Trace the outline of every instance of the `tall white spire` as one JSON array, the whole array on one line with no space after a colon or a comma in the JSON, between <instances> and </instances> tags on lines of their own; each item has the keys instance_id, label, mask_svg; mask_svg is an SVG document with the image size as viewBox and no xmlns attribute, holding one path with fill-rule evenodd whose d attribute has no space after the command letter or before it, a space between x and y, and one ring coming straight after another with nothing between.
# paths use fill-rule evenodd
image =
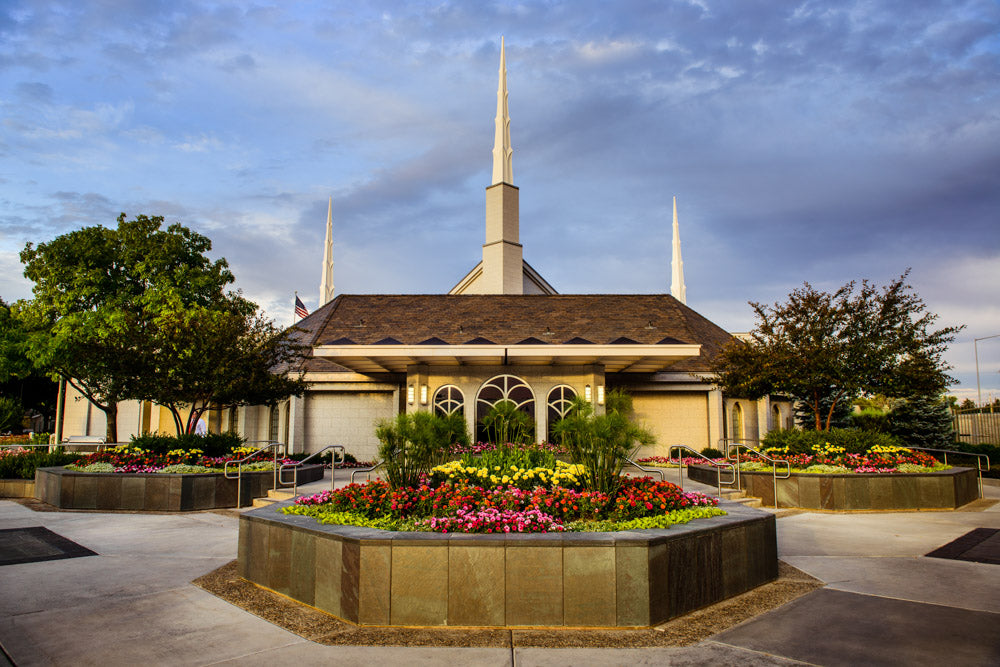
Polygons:
<instances>
[{"instance_id":1,"label":"tall white spire","mask_svg":"<svg viewBox=\"0 0 1000 667\"><path fill-rule=\"evenodd\" d=\"M505 52L504 39L502 35L499 74L499 82L497 94L497 110L495 120L495 141L493 149L493 163L492 184L505 183L513 185L512 168L512 152L510 137L510 121L508 107L508 95L506 77Z\"/></svg>"},{"instance_id":2,"label":"tall white spire","mask_svg":"<svg viewBox=\"0 0 1000 667\"><path fill-rule=\"evenodd\" d=\"M686 305L686 288L683 275L683 263L681 253L681 245L679 233L679 227L677 210L676 197L673 197L673 220L672 259L671 264L672 272L671 285L670 290L672 295L682 303Z\"/></svg>"},{"instance_id":3,"label":"tall white spire","mask_svg":"<svg viewBox=\"0 0 1000 667\"><path fill-rule=\"evenodd\" d=\"M321 307L330 301L334 298L333 263L332 213L332 197L329 198L328 211L324 249L322 275L320 289L320 295L318 307Z\"/></svg>"}]
</instances>

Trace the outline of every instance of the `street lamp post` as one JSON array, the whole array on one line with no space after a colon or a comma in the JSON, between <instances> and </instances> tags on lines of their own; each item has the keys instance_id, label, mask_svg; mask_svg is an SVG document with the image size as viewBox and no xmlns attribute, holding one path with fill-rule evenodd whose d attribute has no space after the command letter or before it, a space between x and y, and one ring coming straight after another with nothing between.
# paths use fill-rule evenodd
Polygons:
<instances>
[{"instance_id":1,"label":"street lamp post","mask_svg":"<svg viewBox=\"0 0 1000 667\"><path fill-rule=\"evenodd\" d=\"M980 376L978 358L978 341L1000 337L1000 334L993 335L979 338L974 338L974 349L976 370L977 382L977 407L982 408L981 388L980 381Z\"/></svg>"}]
</instances>

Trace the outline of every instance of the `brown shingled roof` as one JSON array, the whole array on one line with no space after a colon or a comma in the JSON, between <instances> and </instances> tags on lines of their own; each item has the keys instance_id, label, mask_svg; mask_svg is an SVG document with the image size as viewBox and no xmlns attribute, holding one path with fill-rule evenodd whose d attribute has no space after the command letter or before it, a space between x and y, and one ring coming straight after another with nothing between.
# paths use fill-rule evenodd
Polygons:
<instances>
[{"instance_id":1,"label":"brown shingled roof","mask_svg":"<svg viewBox=\"0 0 1000 667\"><path fill-rule=\"evenodd\" d=\"M483 337L498 345L517 345L528 338L549 343L579 343L581 338L601 346L624 338L648 345L670 342L702 345L702 355L678 362L668 370L708 371L711 359L733 338L730 334L669 295L340 295L298 323L300 341L313 346L334 343L346 338L360 345L371 345L390 337L411 346L434 338L445 344L460 345ZM311 359L305 364L309 370L318 359Z\"/></svg>"}]
</instances>

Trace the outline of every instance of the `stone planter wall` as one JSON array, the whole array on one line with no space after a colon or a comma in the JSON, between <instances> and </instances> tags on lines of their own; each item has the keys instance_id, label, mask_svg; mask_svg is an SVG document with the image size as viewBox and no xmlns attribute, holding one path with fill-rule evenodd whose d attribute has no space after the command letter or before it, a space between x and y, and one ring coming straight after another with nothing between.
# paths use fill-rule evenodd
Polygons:
<instances>
[{"instance_id":1,"label":"stone planter wall","mask_svg":"<svg viewBox=\"0 0 1000 667\"><path fill-rule=\"evenodd\" d=\"M729 515L699 520L665 530L601 533L484 535L393 532L347 526L322 525L309 517L276 512L288 502L244 513L240 518L239 567L241 577L359 625L515 627L537 626L640 627L653 625L752 589L778 577L774 515L734 503L722 503Z\"/></svg>"},{"instance_id":2,"label":"stone planter wall","mask_svg":"<svg viewBox=\"0 0 1000 667\"><path fill-rule=\"evenodd\" d=\"M225 478L222 473L169 474L157 473L86 473L58 467L36 469L35 497L44 502L65 509L127 510L138 511L188 511L232 507L236 506L237 480ZM253 498L265 496L272 487L274 478L272 471L243 472L241 505L249 505ZM299 485L322 479L324 470L323 465L305 465L298 470ZM289 471L285 478L292 477Z\"/></svg>"},{"instance_id":3,"label":"stone planter wall","mask_svg":"<svg viewBox=\"0 0 1000 667\"><path fill-rule=\"evenodd\" d=\"M860 510L955 509L979 498L977 472L973 469L955 467L944 471L914 474L896 473L881 474L869 473L824 474L792 473L788 479L777 479L777 507L844 511ZM773 475L769 472L740 472L740 486L748 495L761 498L764 505L775 506ZM716 470L710 466L693 465L688 467L689 479L708 484L716 485Z\"/></svg>"},{"instance_id":4,"label":"stone planter wall","mask_svg":"<svg viewBox=\"0 0 1000 667\"><path fill-rule=\"evenodd\" d=\"M30 498L34 496L34 492L35 484L33 480L15 479L0 479L0 498Z\"/></svg>"}]
</instances>

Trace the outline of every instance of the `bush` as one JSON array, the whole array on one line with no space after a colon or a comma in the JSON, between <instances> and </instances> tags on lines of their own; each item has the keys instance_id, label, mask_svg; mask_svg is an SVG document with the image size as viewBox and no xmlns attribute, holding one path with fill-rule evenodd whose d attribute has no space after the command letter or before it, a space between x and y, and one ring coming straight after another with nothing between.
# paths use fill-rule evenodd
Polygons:
<instances>
[{"instance_id":1,"label":"bush","mask_svg":"<svg viewBox=\"0 0 1000 667\"><path fill-rule=\"evenodd\" d=\"M709 447L704 449L700 452L702 456L713 459L722 458L725 456L724 452L712 447Z\"/></svg>"},{"instance_id":2,"label":"bush","mask_svg":"<svg viewBox=\"0 0 1000 667\"><path fill-rule=\"evenodd\" d=\"M81 454L65 452L60 448L53 452L31 452L0 455L0 479L24 479L33 480L35 476L35 469L39 467L46 467L63 466L74 462L81 458Z\"/></svg>"},{"instance_id":3,"label":"bush","mask_svg":"<svg viewBox=\"0 0 1000 667\"><path fill-rule=\"evenodd\" d=\"M814 454L813 447L821 447L828 444L834 447L842 447L847 453L864 454L872 447L877 446L888 447L901 445L898 439L886 433L856 429L844 429L836 428L829 431L818 431L810 429L797 430L797 429L773 431L767 434L761 444L763 449L774 448L782 449L787 446L789 454Z\"/></svg>"},{"instance_id":4,"label":"bush","mask_svg":"<svg viewBox=\"0 0 1000 667\"><path fill-rule=\"evenodd\" d=\"M517 444L528 444L533 441L534 431L534 424L530 415L518 409L515 403L509 400L501 400L494 404L482 421L485 436L488 442L498 445L510 443Z\"/></svg>"},{"instance_id":5,"label":"bush","mask_svg":"<svg viewBox=\"0 0 1000 667\"><path fill-rule=\"evenodd\" d=\"M631 397L620 390L613 390L606 393L606 415L594 415L592 405L581 397L576 397L568 415L554 425L553 432L568 452L573 463L581 465L585 468L584 484L591 491L613 495L621 484L620 474L626 458L639 446L653 444L654 439L651 433L631 421L632 406Z\"/></svg>"},{"instance_id":6,"label":"bush","mask_svg":"<svg viewBox=\"0 0 1000 667\"><path fill-rule=\"evenodd\" d=\"M192 434L183 434L179 436L172 436L160 434L144 434L140 436L133 436L130 444L156 454L162 454L179 449L188 450L197 449L202 451L205 456L212 457L224 456L245 443L245 439L233 432L228 432L219 434L210 433L203 436Z\"/></svg>"},{"instance_id":7,"label":"bush","mask_svg":"<svg viewBox=\"0 0 1000 667\"><path fill-rule=\"evenodd\" d=\"M856 412L851 414L849 421L851 428L867 431L881 432L885 433L890 431L890 421L888 413L873 409L865 409L860 412Z\"/></svg>"},{"instance_id":8,"label":"bush","mask_svg":"<svg viewBox=\"0 0 1000 667\"><path fill-rule=\"evenodd\" d=\"M889 431L909 446L939 449L949 449L954 447L954 435L951 411L946 401L934 396L915 396L909 398L896 407L889 416Z\"/></svg>"},{"instance_id":9,"label":"bush","mask_svg":"<svg viewBox=\"0 0 1000 667\"><path fill-rule=\"evenodd\" d=\"M22 427L22 420L24 416L24 409L22 403L17 398L7 397L0 397L0 432L7 431L15 431L20 432Z\"/></svg>"},{"instance_id":10,"label":"bush","mask_svg":"<svg viewBox=\"0 0 1000 667\"><path fill-rule=\"evenodd\" d=\"M380 440L379 457L385 464L387 480L392 489L417 485L421 475L428 473L433 466L443 462L453 443L455 422L426 411L420 411L412 414L400 414L393 420L381 420L376 427L376 437Z\"/></svg>"},{"instance_id":11,"label":"bush","mask_svg":"<svg viewBox=\"0 0 1000 667\"><path fill-rule=\"evenodd\" d=\"M463 454L460 460L464 466L484 467L493 468L498 466L505 471L512 466L525 469L540 468L549 468L554 469L556 465L556 456L551 450L532 445L520 447L503 444L494 449L485 451L478 455L467 453Z\"/></svg>"}]
</instances>

